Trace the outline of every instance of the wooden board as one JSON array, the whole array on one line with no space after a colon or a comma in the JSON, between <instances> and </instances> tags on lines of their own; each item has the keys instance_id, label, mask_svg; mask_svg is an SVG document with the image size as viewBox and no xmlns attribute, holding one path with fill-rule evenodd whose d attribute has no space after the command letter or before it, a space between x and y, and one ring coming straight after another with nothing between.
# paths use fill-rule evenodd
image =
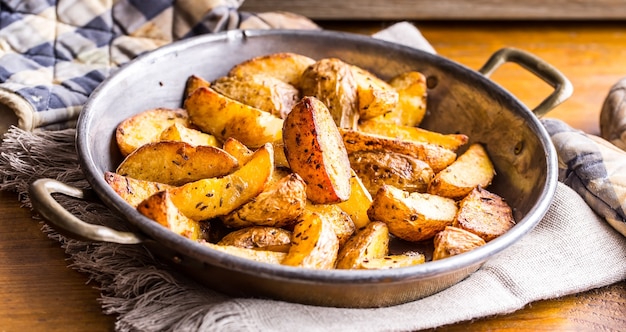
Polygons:
<instances>
[{"instance_id":1,"label":"wooden board","mask_svg":"<svg viewBox=\"0 0 626 332\"><path fill-rule=\"evenodd\" d=\"M469 1L463 0L347 0L340 1L329 0L246 0L240 10L255 12L278 11L287 11L303 15L312 19L321 20L426 20L444 20L455 19L472 20L479 19L498 20L502 19L515 20L552 19L558 20L607 19L616 20L626 18L626 1L620 0L582 0L578 1L564 0L528 0L524 1L502 0Z\"/></svg>"}]
</instances>

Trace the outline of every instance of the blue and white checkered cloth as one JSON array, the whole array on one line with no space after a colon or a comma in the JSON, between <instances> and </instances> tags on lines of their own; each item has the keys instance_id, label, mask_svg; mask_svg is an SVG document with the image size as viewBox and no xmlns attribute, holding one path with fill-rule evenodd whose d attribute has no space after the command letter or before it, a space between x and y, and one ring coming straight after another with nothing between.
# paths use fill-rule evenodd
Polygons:
<instances>
[{"instance_id":1,"label":"blue and white checkered cloth","mask_svg":"<svg viewBox=\"0 0 626 332\"><path fill-rule=\"evenodd\" d=\"M116 68L140 54L177 40L208 33L237 28L318 28L311 20L289 13L248 13L237 10L244 0L207 0L187 1L165 0L82 0L0 0L0 103L10 110L0 110L0 119L4 126L12 122L26 130L47 126L62 127L69 125L77 116L92 90Z\"/></svg>"}]
</instances>

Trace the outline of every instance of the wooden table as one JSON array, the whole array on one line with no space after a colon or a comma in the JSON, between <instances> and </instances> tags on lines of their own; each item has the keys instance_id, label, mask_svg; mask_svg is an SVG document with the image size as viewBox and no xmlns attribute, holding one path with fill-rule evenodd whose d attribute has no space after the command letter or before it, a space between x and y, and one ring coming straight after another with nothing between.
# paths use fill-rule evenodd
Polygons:
<instances>
[{"instance_id":1,"label":"wooden table","mask_svg":"<svg viewBox=\"0 0 626 332\"><path fill-rule=\"evenodd\" d=\"M532 52L560 69L573 83L575 90L574 96L546 116L562 119L574 127L595 134L599 133L598 117L603 101L611 86L626 74L626 25L621 23L581 22L538 23L534 22L505 23L445 22L431 22L416 24L441 55L475 69L479 68L494 51L508 45ZM20 207L15 193L0 192L0 331L108 331L113 329L114 317L103 315L97 300L99 293L95 285L88 283L87 277L66 267L68 263L60 246L40 231L41 225L30 218L30 212ZM545 330L623 330L626 326L626 280L615 284L580 294L532 303L521 310L510 314L447 326L437 330L444 331L524 330L528 331ZM550 92L550 88L537 78L513 65L505 65L493 75L493 79L514 93L532 108ZM325 28L364 33L371 33L388 26L389 22L327 22L322 24Z\"/></svg>"}]
</instances>

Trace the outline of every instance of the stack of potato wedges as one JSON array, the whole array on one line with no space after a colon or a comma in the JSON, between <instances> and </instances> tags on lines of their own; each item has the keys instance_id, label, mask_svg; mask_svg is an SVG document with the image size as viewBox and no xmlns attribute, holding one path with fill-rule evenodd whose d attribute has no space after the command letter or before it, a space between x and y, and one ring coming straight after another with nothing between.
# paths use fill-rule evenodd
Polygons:
<instances>
[{"instance_id":1,"label":"stack of potato wedges","mask_svg":"<svg viewBox=\"0 0 626 332\"><path fill-rule=\"evenodd\" d=\"M500 197L487 190L495 175L494 167L484 147L463 134L442 134L418 128L426 111L427 93L425 76L414 70L385 81L364 69L334 58L316 60L295 53L276 53L250 59L233 67L227 75L211 81L195 76L188 77L181 109L150 109L128 118L117 126L116 140L124 159L114 172L106 172L105 179L120 196L144 215L176 233L220 251L262 262L317 269L383 269L410 266L463 253L491 241L515 225L510 206ZM416 250L391 251L390 242L431 243L430 253Z\"/></svg>"}]
</instances>

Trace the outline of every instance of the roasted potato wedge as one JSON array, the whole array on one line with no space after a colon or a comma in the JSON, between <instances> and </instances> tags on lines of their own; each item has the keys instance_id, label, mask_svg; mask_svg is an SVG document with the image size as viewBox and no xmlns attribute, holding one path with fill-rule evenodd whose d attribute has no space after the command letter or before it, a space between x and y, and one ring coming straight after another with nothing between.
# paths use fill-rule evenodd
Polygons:
<instances>
[{"instance_id":1,"label":"roasted potato wedge","mask_svg":"<svg viewBox=\"0 0 626 332\"><path fill-rule=\"evenodd\" d=\"M201 87L210 87L211 83L208 81L200 77L195 75L190 75L192 76L189 76L186 82L185 89L183 97L183 101L185 99L198 88Z\"/></svg>"},{"instance_id":2,"label":"roasted potato wedge","mask_svg":"<svg viewBox=\"0 0 626 332\"><path fill-rule=\"evenodd\" d=\"M428 186L434 175L432 168L425 162L416 158L406 155L392 152L376 151L356 151L348 155L350 162L352 168L359 177L371 195L373 195L385 184L390 185L409 192L426 192Z\"/></svg>"},{"instance_id":3,"label":"roasted potato wedge","mask_svg":"<svg viewBox=\"0 0 626 332\"><path fill-rule=\"evenodd\" d=\"M149 197L143 201L137 206L137 210L142 214L169 229L175 233L193 240L198 240L202 232L200 222L192 220L183 215L174 204L168 191L161 191Z\"/></svg>"},{"instance_id":4,"label":"roasted potato wedge","mask_svg":"<svg viewBox=\"0 0 626 332\"><path fill-rule=\"evenodd\" d=\"M283 139L286 158L291 169L302 177L307 185L307 198L317 204L337 203L349 199L351 190L350 181L350 166L346 150L336 126L326 106L315 97L304 97L292 110L284 121Z\"/></svg>"},{"instance_id":5,"label":"roasted potato wedge","mask_svg":"<svg viewBox=\"0 0 626 332\"><path fill-rule=\"evenodd\" d=\"M393 88L389 84L370 72L362 68L353 65L351 68L356 81L357 89L358 106L359 116L361 120L365 120L379 116L391 112L397 107L398 101L398 92Z\"/></svg>"},{"instance_id":6,"label":"roasted potato wedge","mask_svg":"<svg viewBox=\"0 0 626 332\"><path fill-rule=\"evenodd\" d=\"M261 193L271 178L274 170L273 153L272 145L267 143L256 151L250 161L234 172L221 178L207 178L185 184L185 185L168 190L174 203L184 215L194 220L205 220L228 214L248 202Z\"/></svg>"},{"instance_id":7,"label":"roasted potato wedge","mask_svg":"<svg viewBox=\"0 0 626 332\"><path fill-rule=\"evenodd\" d=\"M321 215L316 213L303 213L300 218L299 222L296 224L292 233L291 246L282 264L291 266L315 269L330 269L334 268L337 257L339 247L339 243L331 222Z\"/></svg>"},{"instance_id":8,"label":"roasted potato wedge","mask_svg":"<svg viewBox=\"0 0 626 332\"><path fill-rule=\"evenodd\" d=\"M460 254L472 250L487 243L482 238L475 234L459 228L451 226L447 226L445 229L437 234L434 239L434 244L433 261L438 260Z\"/></svg>"},{"instance_id":9,"label":"roasted potato wedge","mask_svg":"<svg viewBox=\"0 0 626 332\"><path fill-rule=\"evenodd\" d=\"M145 144L158 141L162 131L173 124L178 123L184 126L189 126L188 114L186 110L182 109L156 108L139 113L124 120L117 126L115 135L117 144L122 155L126 156Z\"/></svg>"},{"instance_id":10,"label":"roasted potato wedge","mask_svg":"<svg viewBox=\"0 0 626 332\"><path fill-rule=\"evenodd\" d=\"M230 173L239 166L237 160L223 150L212 146L199 146L195 147L185 142L169 141L159 141L161 142L149 143L144 145L126 157L118 167L115 173L137 179L168 184L176 186L206 178L220 177Z\"/></svg>"},{"instance_id":11,"label":"roasted potato wedge","mask_svg":"<svg viewBox=\"0 0 626 332\"><path fill-rule=\"evenodd\" d=\"M371 204L372 200L371 194L370 194L357 174L351 169L351 180L350 178L351 192L350 197L345 201L336 204L349 215L357 229L362 229L368 225L370 221L367 215L367 210Z\"/></svg>"},{"instance_id":12,"label":"roasted potato wedge","mask_svg":"<svg viewBox=\"0 0 626 332\"><path fill-rule=\"evenodd\" d=\"M384 222L388 225L390 233L399 238L409 241L421 241L431 239L438 233L453 223L457 210L456 202L452 199L424 193L411 193L386 185L384 185L376 194L373 198L372 204L368 210L368 215L371 221L380 221Z\"/></svg>"},{"instance_id":13,"label":"roasted potato wedge","mask_svg":"<svg viewBox=\"0 0 626 332\"><path fill-rule=\"evenodd\" d=\"M279 264L283 261L287 254L283 252L278 251L264 250L258 250L228 245L219 245L207 242L200 242L204 245L213 249L233 255L244 258L259 262L274 264Z\"/></svg>"},{"instance_id":14,"label":"roasted potato wedge","mask_svg":"<svg viewBox=\"0 0 626 332\"><path fill-rule=\"evenodd\" d=\"M300 54L286 52L284 53L275 53L256 57L238 64L231 69L228 74L229 76L244 77L260 74L274 77L297 87L301 76L307 67L315 63L315 60Z\"/></svg>"},{"instance_id":15,"label":"roasted potato wedge","mask_svg":"<svg viewBox=\"0 0 626 332\"><path fill-rule=\"evenodd\" d=\"M337 260L336 268L341 269L357 269L364 261L377 258L381 258L387 255L389 247L389 233L387 225L382 222L371 222L347 241L340 249Z\"/></svg>"},{"instance_id":16,"label":"roasted potato wedge","mask_svg":"<svg viewBox=\"0 0 626 332\"><path fill-rule=\"evenodd\" d=\"M503 234L515 225L515 221L510 206L505 202L503 198L478 186L460 201L458 211L454 221L453 226L469 231L479 236L488 242L498 237Z\"/></svg>"},{"instance_id":17,"label":"roasted potato wedge","mask_svg":"<svg viewBox=\"0 0 626 332\"><path fill-rule=\"evenodd\" d=\"M340 129L344 144L348 153L353 153L359 151L380 151L393 152L410 156L426 162L432 169L436 173L443 169L456 160L456 153L453 151L434 144L395 139L390 137L353 130Z\"/></svg>"},{"instance_id":18,"label":"roasted potato wedge","mask_svg":"<svg viewBox=\"0 0 626 332\"><path fill-rule=\"evenodd\" d=\"M156 193L173 187L166 184L155 182L135 179L123 176L116 173L107 171L105 174L105 180L109 185L118 195L132 206L136 208L142 201Z\"/></svg>"},{"instance_id":19,"label":"roasted potato wedge","mask_svg":"<svg viewBox=\"0 0 626 332\"><path fill-rule=\"evenodd\" d=\"M276 141L272 143L274 147L275 159L275 163L276 167L290 168L289 167L289 163L286 157L284 148L284 144L283 140L279 140L281 141Z\"/></svg>"},{"instance_id":20,"label":"roasted potato wedge","mask_svg":"<svg viewBox=\"0 0 626 332\"><path fill-rule=\"evenodd\" d=\"M304 210L306 203L306 185L300 176L296 173L292 173L275 182L270 184L257 196L247 203L222 218L223 223L229 227L238 228L256 225L257 226L264 226L283 227L294 224L299 216Z\"/></svg>"},{"instance_id":21,"label":"roasted potato wedge","mask_svg":"<svg viewBox=\"0 0 626 332\"><path fill-rule=\"evenodd\" d=\"M405 126L392 123L388 123L371 120L370 120L359 123L358 130L364 132L389 137L396 139L417 142L433 144L453 151L457 151L459 147L465 145L468 141L468 136L463 134L443 134L416 127Z\"/></svg>"},{"instance_id":22,"label":"roasted potato wedge","mask_svg":"<svg viewBox=\"0 0 626 332\"><path fill-rule=\"evenodd\" d=\"M175 123L170 126L162 131L159 137L159 141L180 141L188 143L194 146L218 146L218 142L215 136L208 134L192 128L186 127L179 123Z\"/></svg>"},{"instance_id":23,"label":"roasted potato wedge","mask_svg":"<svg viewBox=\"0 0 626 332\"><path fill-rule=\"evenodd\" d=\"M241 76L224 76L215 81L211 86L216 91L228 97L272 114L277 117L284 119L300 98L299 92L294 86L279 79L267 75L257 74L258 75L239 77Z\"/></svg>"},{"instance_id":24,"label":"roasted potato wedge","mask_svg":"<svg viewBox=\"0 0 626 332\"><path fill-rule=\"evenodd\" d=\"M254 151L249 149L248 147L233 137L229 137L224 141L223 146L223 150L230 154L236 159L237 159L240 165L244 165L246 163L253 157Z\"/></svg>"},{"instance_id":25,"label":"roasted potato wedge","mask_svg":"<svg viewBox=\"0 0 626 332\"><path fill-rule=\"evenodd\" d=\"M201 130L214 136L223 141L230 137L235 138L250 148L257 148L268 142L280 140L283 120L269 113L239 102L223 95L208 87L199 87L185 101L184 105L188 112L190 121Z\"/></svg>"},{"instance_id":26,"label":"roasted potato wedge","mask_svg":"<svg viewBox=\"0 0 626 332\"><path fill-rule=\"evenodd\" d=\"M409 71L393 78L388 84L398 92L398 102L396 108L390 112L375 118L375 121L386 122L413 127L417 127L421 122L426 113L427 99L427 91L426 78L422 73L414 71Z\"/></svg>"},{"instance_id":27,"label":"roasted potato wedge","mask_svg":"<svg viewBox=\"0 0 626 332\"><path fill-rule=\"evenodd\" d=\"M318 61L305 70L300 80L300 88L303 96L313 96L320 100L329 110L336 125L341 128L352 129L356 128L359 118L358 103L357 84L351 69L351 66L340 60L335 58L326 58Z\"/></svg>"},{"instance_id":28,"label":"roasted potato wedge","mask_svg":"<svg viewBox=\"0 0 626 332\"><path fill-rule=\"evenodd\" d=\"M490 184L495 174L495 169L487 153L481 144L476 143L469 146L468 150L458 157L456 161L438 173L431 182L428 188L429 193L454 199L461 199L478 186L486 187Z\"/></svg>"},{"instance_id":29,"label":"roasted potato wedge","mask_svg":"<svg viewBox=\"0 0 626 332\"><path fill-rule=\"evenodd\" d=\"M329 221L338 239L339 247L343 246L354 233L356 229L355 225L349 215L345 212L336 204L306 204L305 209L309 212L313 212L318 214L326 220Z\"/></svg>"},{"instance_id":30,"label":"roasted potato wedge","mask_svg":"<svg viewBox=\"0 0 626 332\"><path fill-rule=\"evenodd\" d=\"M388 269L405 267L417 265L425 263L425 257L423 254L415 252L409 252L402 254L389 255L382 257L363 260L358 267L358 269L365 269L369 270L380 269Z\"/></svg>"},{"instance_id":31,"label":"roasted potato wedge","mask_svg":"<svg viewBox=\"0 0 626 332\"><path fill-rule=\"evenodd\" d=\"M276 227L253 226L251 227L243 228L232 232L223 237L217 244L224 246L233 246L243 248L285 252L286 253L289 249L291 242L291 232L285 229Z\"/></svg>"}]
</instances>

